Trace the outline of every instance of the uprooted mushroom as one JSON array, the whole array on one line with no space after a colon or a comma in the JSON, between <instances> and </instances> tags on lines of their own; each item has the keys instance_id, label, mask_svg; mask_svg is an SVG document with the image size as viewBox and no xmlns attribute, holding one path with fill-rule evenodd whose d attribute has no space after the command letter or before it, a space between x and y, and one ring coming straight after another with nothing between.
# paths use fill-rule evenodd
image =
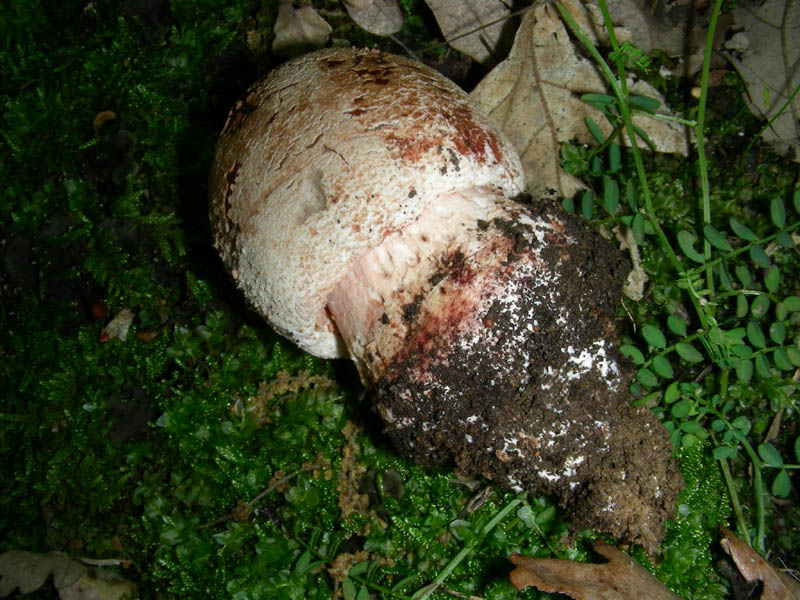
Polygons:
<instances>
[{"instance_id":1,"label":"uprooted mushroom","mask_svg":"<svg viewBox=\"0 0 800 600\"><path fill-rule=\"evenodd\" d=\"M411 60L369 50L334 49L312 53L279 67L234 106L220 138L211 174L210 205L216 247L245 296L273 327L315 356L353 358L365 384L372 389L387 432L400 452L423 464L453 464L466 475L482 475L509 488L552 494L569 511L574 529L590 526L655 550L662 537L662 521L671 516L681 483L666 432L648 409L631 407L626 396L630 374L617 353L612 317L627 267L620 253L580 221L549 202L525 202L523 171L515 151L456 85L429 68Z\"/></svg>"}]
</instances>

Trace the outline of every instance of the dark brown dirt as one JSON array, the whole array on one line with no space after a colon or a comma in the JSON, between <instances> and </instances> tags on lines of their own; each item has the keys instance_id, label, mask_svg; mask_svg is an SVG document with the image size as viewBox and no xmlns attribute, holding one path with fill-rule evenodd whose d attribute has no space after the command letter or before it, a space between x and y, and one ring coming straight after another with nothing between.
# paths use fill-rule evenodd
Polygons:
<instances>
[{"instance_id":1,"label":"dark brown dirt","mask_svg":"<svg viewBox=\"0 0 800 600\"><path fill-rule=\"evenodd\" d=\"M628 266L618 251L576 218L568 216L556 205L544 203L526 209L519 207L480 226L478 235L505 242L490 244L498 266L488 278L477 277L473 257L455 261L442 256L440 271L432 278L440 303L428 305L421 298L407 316L413 320L403 350L377 384L378 405L395 445L421 464L454 464L467 475L481 475L515 490L529 490L553 495L570 514L573 531L588 526L641 545L654 554L663 535L662 522L672 516L682 483L667 434L656 417L647 409L630 407L627 394L631 373L617 353L612 316ZM447 298L443 311L440 298Z\"/></svg>"}]
</instances>

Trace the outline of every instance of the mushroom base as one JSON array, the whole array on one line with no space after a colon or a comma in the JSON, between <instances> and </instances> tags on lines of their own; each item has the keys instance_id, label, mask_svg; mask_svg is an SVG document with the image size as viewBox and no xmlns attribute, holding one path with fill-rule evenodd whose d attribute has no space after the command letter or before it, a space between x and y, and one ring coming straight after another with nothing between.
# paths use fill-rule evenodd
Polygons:
<instances>
[{"instance_id":1,"label":"mushroom base","mask_svg":"<svg viewBox=\"0 0 800 600\"><path fill-rule=\"evenodd\" d=\"M682 483L666 431L648 409L631 407L626 393L631 375L617 353L611 317L628 267L619 252L577 219L564 214L558 206L546 202L525 208L507 201L489 212L486 220L478 220L467 241L455 240L433 256L413 298L387 304L387 317L366 328L374 341L363 344L359 361L376 390L378 409L397 448L423 465L454 464L466 475L480 475L518 491L529 490L553 495L569 511L573 528L592 527L655 551L663 535L662 522L672 516ZM369 351L382 348L380 358Z\"/></svg>"}]
</instances>

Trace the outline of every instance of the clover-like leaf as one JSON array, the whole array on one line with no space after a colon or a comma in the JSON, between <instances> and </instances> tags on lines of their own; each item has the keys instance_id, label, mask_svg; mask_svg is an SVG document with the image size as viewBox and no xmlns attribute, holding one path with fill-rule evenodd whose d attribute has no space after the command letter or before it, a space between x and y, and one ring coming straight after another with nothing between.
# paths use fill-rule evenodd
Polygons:
<instances>
[{"instance_id":1,"label":"clover-like leaf","mask_svg":"<svg viewBox=\"0 0 800 600\"><path fill-rule=\"evenodd\" d=\"M781 469L773 481L771 490L773 495L779 498L787 498L791 491L791 482L787 472L785 469Z\"/></svg>"},{"instance_id":2,"label":"clover-like leaf","mask_svg":"<svg viewBox=\"0 0 800 600\"><path fill-rule=\"evenodd\" d=\"M674 375L672 366L667 358L662 355L656 355L653 359L652 364L654 372L661 377L667 379L672 379Z\"/></svg>"},{"instance_id":3,"label":"clover-like leaf","mask_svg":"<svg viewBox=\"0 0 800 600\"><path fill-rule=\"evenodd\" d=\"M770 301L768 296L763 294L758 296L754 299L750 308L751 313L754 318L759 319L763 317L768 311L770 306Z\"/></svg>"},{"instance_id":4,"label":"clover-like leaf","mask_svg":"<svg viewBox=\"0 0 800 600\"><path fill-rule=\"evenodd\" d=\"M731 217L729 221L730 226L733 231L737 236L743 240L748 241L757 241L758 238L754 232L734 217Z\"/></svg>"},{"instance_id":5,"label":"clover-like leaf","mask_svg":"<svg viewBox=\"0 0 800 600\"><path fill-rule=\"evenodd\" d=\"M725 251L729 251L734 250L725 236L710 224L706 224L704 227L704 235L711 245L718 249Z\"/></svg>"},{"instance_id":6,"label":"clover-like leaf","mask_svg":"<svg viewBox=\"0 0 800 600\"><path fill-rule=\"evenodd\" d=\"M762 268L768 268L772 265L769 257L761 246L757 245L750 246L749 255L752 261L757 265Z\"/></svg>"},{"instance_id":7,"label":"clover-like leaf","mask_svg":"<svg viewBox=\"0 0 800 600\"><path fill-rule=\"evenodd\" d=\"M703 361L703 356L693 345L687 342L678 342L675 347L677 352L681 358L691 363L698 363Z\"/></svg>"},{"instance_id":8,"label":"clover-like leaf","mask_svg":"<svg viewBox=\"0 0 800 600\"><path fill-rule=\"evenodd\" d=\"M784 464L783 460L778 450L772 445L768 443L758 444L757 451L760 457L769 467L782 468Z\"/></svg>"},{"instance_id":9,"label":"clover-like leaf","mask_svg":"<svg viewBox=\"0 0 800 600\"><path fill-rule=\"evenodd\" d=\"M682 230L677 235L678 243L685 256L694 261L702 264L705 260L704 256L695 250L694 245L697 240L696 235L686 230Z\"/></svg>"},{"instance_id":10,"label":"clover-like leaf","mask_svg":"<svg viewBox=\"0 0 800 600\"><path fill-rule=\"evenodd\" d=\"M642 328L642 335L650 345L656 348L662 348L666 347L666 339L660 328L652 324L645 324Z\"/></svg>"},{"instance_id":11,"label":"clover-like leaf","mask_svg":"<svg viewBox=\"0 0 800 600\"><path fill-rule=\"evenodd\" d=\"M770 203L770 213L771 219L774 225L779 228L783 228L786 223L786 215L784 203L780 197L774 197Z\"/></svg>"}]
</instances>

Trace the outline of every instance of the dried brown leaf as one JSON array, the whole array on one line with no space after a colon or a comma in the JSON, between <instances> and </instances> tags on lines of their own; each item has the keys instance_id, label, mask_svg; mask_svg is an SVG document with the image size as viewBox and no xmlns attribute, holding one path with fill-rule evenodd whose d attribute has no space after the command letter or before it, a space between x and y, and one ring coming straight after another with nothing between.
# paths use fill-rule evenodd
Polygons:
<instances>
[{"instance_id":1,"label":"dried brown leaf","mask_svg":"<svg viewBox=\"0 0 800 600\"><path fill-rule=\"evenodd\" d=\"M744 578L749 584L758 581L763 582L761 600L800 600L800 584L790 576L782 572L766 561L748 545L723 526L721 530L724 536L721 542L723 549L729 554Z\"/></svg>"},{"instance_id":2,"label":"dried brown leaf","mask_svg":"<svg viewBox=\"0 0 800 600\"><path fill-rule=\"evenodd\" d=\"M536 198L570 197L585 186L560 168L560 146L562 142L593 143L584 121L585 116L592 118L607 136L612 128L603 115L580 100L581 95L588 93L608 93L601 77L594 64L580 55L553 5L545 4L531 9L524 16L509 57L492 70L472 93L472 97L505 133L520 154L528 183L528 191ZM683 130L673 124L646 117L634 117L635 124L646 132L659 152L687 153L687 145ZM585 32L593 30L592 18L578 0L567 0L564 4ZM655 89L641 82L629 82L631 93L663 100Z\"/></svg>"},{"instance_id":3,"label":"dried brown leaf","mask_svg":"<svg viewBox=\"0 0 800 600\"><path fill-rule=\"evenodd\" d=\"M291 2L283 2L279 7L276 21L274 27L275 38L272 43L272 53L287 57L297 56L311 50L323 47L327 41L332 29L328 23L310 6L295 8Z\"/></svg>"},{"instance_id":4,"label":"dried brown leaf","mask_svg":"<svg viewBox=\"0 0 800 600\"><path fill-rule=\"evenodd\" d=\"M90 568L78 561L61 554L41 554L15 550L0 554L0 598L6 597L18 588L21 594L31 593L42 587L50 576L62 600L118 600L138 598L136 586L114 573L102 569Z\"/></svg>"},{"instance_id":5,"label":"dried brown leaf","mask_svg":"<svg viewBox=\"0 0 800 600\"><path fill-rule=\"evenodd\" d=\"M511 584L520 591L530 585L549 593L563 593L577 600L638 600L644 598L651 600L680 600L643 567L628 556L615 548L601 541L594 543L594 550L610 561L602 564L582 563L573 561L554 559L538 559L512 554L511 561L516 567L510 574Z\"/></svg>"},{"instance_id":6,"label":"dried brown leaf","mask_svg":"<svg viewBox=\"0 0 800 600\"><path fill-rule=\"evenodd\" d=\"M124 308L105 326L100 335L100 341L105 342L114 339L118 339L123 342L126 341L129 329L135 315L130 309Z\"/></svg>"},{"instance_id":7,"label":"dried brown leaf","mask_svg":"<svg viewBox=\"0 0 800 600\"><path fill-rule=\"evenodd\" d=\"M513 32L509 35L508 30L514 23L506 18L511 13L510 4L503 0L460 0L456 2L452 0L426 0L446 40L454 48L483 64L494 64L507 53L510 46L507 40L513 40Z\"/></svg>"},{"instance_id":8,"label":"dried brown leaf","mask_svg":"<svg viewBox=\"0 0 800 600\"><path fill-rule=\"evenodd\" d=\"M735 24L743 29L750 42L738 59L732 55L728 56L744 81L747 89L746 101L752 113L767 121L774 119L800 82L800 7L797 3L780 0L768 0L761 5L750 1L738 3L734 10ZM795 161L800 162L800 93L763 134L763 140L774 146L779 154L788 154L793 148Z\"/></svg>"},{"instance_id":9,"label":"dried brown leaf","mask_svg":"<svg viewBox=\"0 0 800 600\"><path fill-rule=\"evenodd\" d=\"M372 34L386 36L396 33L402 29L404 20L402 12L398 5L396 0L344 0L345 6L350 16L356 24Z\"/></svg>"}]
</instances>

